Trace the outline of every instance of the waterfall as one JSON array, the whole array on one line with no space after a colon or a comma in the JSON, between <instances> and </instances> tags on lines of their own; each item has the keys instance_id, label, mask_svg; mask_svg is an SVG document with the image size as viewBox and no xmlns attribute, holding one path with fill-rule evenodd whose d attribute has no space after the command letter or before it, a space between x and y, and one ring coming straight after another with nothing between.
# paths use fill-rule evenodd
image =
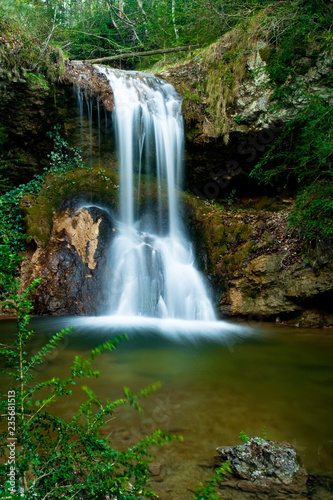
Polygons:
<instances>
[{"instance_id":1,"label":"waterfall","mask_svg":"<svg viewBox=\"0 0 333 500\"><path fill-rule=\"evenodd\" d=\"M138 316L175 319L214 321L215 315L202 277L195 267L191 244L185 237L179 215L179 191L181 187L184 137L180 98L173 87L164 81L145 73L114 70L104 67L97 67L108 79L113 90L115 103L113 117L119 158L120 212L115 235L110 248L108 281L109 307L107 314L121 316Z\"/></svg>"}]
</instances>

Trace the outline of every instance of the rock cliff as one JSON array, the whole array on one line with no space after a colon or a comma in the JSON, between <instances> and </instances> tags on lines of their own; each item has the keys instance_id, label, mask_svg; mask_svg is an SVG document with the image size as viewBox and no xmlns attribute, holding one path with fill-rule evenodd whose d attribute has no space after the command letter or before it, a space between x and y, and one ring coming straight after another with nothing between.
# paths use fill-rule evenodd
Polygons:
<instances>
[{"instance_id":1,"label":"rock cliff","mask_svg":"<svg viewBox=\"0 0 333 500\"><path fill-rule=\"evenodd\" d=\"M228 209L191 197L187 197L186 204L191 223L191 233L196 243L197 254L203 271L209 275L216 294L216 300L221 316L250 320L272 320L305 327L333 326L333 316L331 312L331 304L333 296L333 270L332 259L333 251L331 247L306 248L304 241L299 238L296 230L289 230L287 222L290 209L290 200L285 200L273 211L248 208Z\"/></svg>"}]
</instances>

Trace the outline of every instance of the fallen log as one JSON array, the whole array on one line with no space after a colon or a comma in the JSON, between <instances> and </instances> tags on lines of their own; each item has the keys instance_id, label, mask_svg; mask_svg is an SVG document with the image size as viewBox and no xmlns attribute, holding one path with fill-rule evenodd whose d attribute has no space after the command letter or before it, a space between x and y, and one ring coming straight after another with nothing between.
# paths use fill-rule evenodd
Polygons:
<instances>
[{"instance_id":1,"label":"fallen log","mask_svg":"<svg viewBox=\"0 0 333 500\"><path fill-rule=\"evenodd\" d=\"M98 63L117 60L126 59L137 57L143 57L158 54L165 54L169 53L185 51L194 49L200 46L197 44L193 45L178 47L152 50L143 52L135 52L120 54L94 59L86 60L86 62L93 63Z\"/></svg>"}]
</instances>

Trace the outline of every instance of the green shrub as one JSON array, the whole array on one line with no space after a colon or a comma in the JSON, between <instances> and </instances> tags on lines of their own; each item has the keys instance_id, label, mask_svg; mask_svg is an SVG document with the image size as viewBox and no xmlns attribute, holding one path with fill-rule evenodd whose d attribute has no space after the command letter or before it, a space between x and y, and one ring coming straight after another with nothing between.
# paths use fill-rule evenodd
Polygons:
<instances>
[{"instance_id":1,"label":"green shrub","mask_svg":"<svg viewBox=\"0 0 333 500\"><path fill-rule=\"evenodd\" d=\"M206 484L200 483L194 497L194 500L218 500L217 492L220 484L224 479L224 477L227 472L231 473L231 468L229 462L224 462L214 473L211 479Z\"/></svg>"},{"instance_id":2,"label":"green shrub","mask_svg":"<svg viewBox=\"0 0 333 500\"><path fill-rule=\"evenodd\" d=\"M302 235L311 240L319 240L330 241L333 236L333 180L323 180L317 183L314 183L301 191L297 198L294 209L289 218L290 226L300 228Z\"/></svg>"},{"instance_id":3,"label":"green shrub","mask_svg":"<svg viewBox=\"0 0 333 500\"><path fill-rule=\"evenodd\" d=\"M157 388L158 384L149 386L133 396L128 388L124 387L124 396L115 401L101 401L87 386L82 387L88 398L79 408L77 414L67 420L48 411L49 406L60 398L71 396L73 385L84 378L97 377L99 373L91 368L93 361L103 351L113 351L126 336L116 337L95 348L87 359L75 356L70 373L64 380L56 377L41 383L34 383L35 374L45 358L72 329L66 329L56 334L34 355L28 354L29 345L35 333L29 329L30 312L32 307L29 296L41 280L37 280L20 294L16 290L10 296L5 306L17 316L17 333L12 344L0 347L1 372L11 379L8 396L2 392L0 406L0 421L7 423L8 429L1 434L0 455L4 461L0 466L0 477L5 491L9 493L11 498L23 498L18 493L19 485L26 500L41 499L73 498L79 495L91 499L100 499L108 495L119 500L133 500L158 497L146 487L149 477L150 447L180 438L157 430L124 452L113 449L111 440L103 435L103 426L118 407L128 404L141 411L139 399L148 395ZM15 463L14 484L10 480L10 473ZM14 451L8 453L14 446Z\"/></svg>"},{"instance_id":4,"label":"green shrub","mask_svg":"<svg viewBox=\"0 0 333 500\"><path fill-rule=\"evenodd\" d=\"M270 41L274 43L275 47L271 50L267 61L269 74L272 81L279 85L284 84L289 77L289 82L294 81L302 71L299 67L299 59L305 56L315 58L322 51L329 48L332 43L332 34L330 29L332 20L333 10L333 6L324 0L302 0L304 1L279 2L264 22L268 25L273 24L275 27L270 37ZM281 91L288 92L288 86Z\"/></svg>"},{"instance_id":5,"label":"green shrub","mask_svg":"<svg viewBox=\"0 0 333 500\"><path fill-rule=\"evenodd\" d=\"M71 148L65 139L61 136L59 127L55 126L49 133L54 142L54 147L50 155L50 163L44 175L35 175L33 179L26 184L23 184L11 189L0 197L0 242L8 244L13 251L19 252L24 250L25 246L25 229L24 218L19 207L20 201L25 194L37 194L40 190L44 182L46 173L49 172L60 177L66 172L70 171L76 168L85 168L81 154L76 148Z\"/></svg>"},{"instance_id":6,"label":"green shrub","mask_svg":"<svg viewBox=\"0 0 333 500\"><path fill-rule=\"evenodd\" d=\"M329 106L318 96L308 97L308 104L298 115L285 126L281 134L274 142L263 157L254 168L250 175L264 183L279 182L285 187L291 182L299 184L301 187L323 178L331 178L333 174L333 106Z\"/></svg>"}]
</instances>

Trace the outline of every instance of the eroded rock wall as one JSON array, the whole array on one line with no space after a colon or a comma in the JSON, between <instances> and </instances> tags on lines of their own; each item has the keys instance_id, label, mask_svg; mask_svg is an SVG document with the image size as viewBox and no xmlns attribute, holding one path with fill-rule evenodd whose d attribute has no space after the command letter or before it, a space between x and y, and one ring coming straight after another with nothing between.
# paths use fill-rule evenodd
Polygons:
<instances>
[{"instance_id":1,"label":"eroded rock wall","mask_svg":"<svg viewBox=\"0 0 333 500\"><path fill-rule=\"evenodd\" d=\"M33 175L42 173L44 168L49 164L49 155L53 147L53 140L47 135L55 125L62 124L66 121L66 116L71 116L75 112L74 103L63 88L52 85L48 88L22 80L18 81L0 80L0 122L9 138L3 148L10 153L6 158L6 176L10 176L15 184L26 182L31 179Z\"/></svg>"},{"instance_id":2,"label":"eroded rock wall","mask_svg":"<svg viewBox=\"0 0 333 500\"><path fill-rule=\"evenodd\" d=\"M300 74L290 90L290 99L283 104L275 93L277 86L270 79L266 62L273 47L264 39L248 36L245 42L234 29L206 49L199 51L197 55L187 62L178 63L174 67L161 71L159 75L169 81L184 98L183 109L188 141L200 144L217 142L215 140L223 137L228 144L229 135L233 133L256 135L260 130L279 128L295 117L308 101L312 93L321 97L329 104L333 104L333 89L327 83L327 77L332 70L333 51L318 52L314 55L315 48L309 48L309 56L299 61ZM243 54L241 58L235 56L239 52ZM230 65L232 58L236 63ZM224 91L229 88L229 93Z\"/></svg>"},{"instance_id":3,"label":"eroded rock wall","mask_svg":"<svg viewBox=\"0 0 333 500\"><path fill-rule=\"evenodd\" d=\"M90 100L92 119L96 122L97 118L96 106L98 102L107 113L111 112L114 104L112 91L105 77L96 70L92 65L74 61L67 61L64 72L57 84L36 78L32 81L25 77L15 78L11 75L0 75L0 125L8 137L3 147L6 154L6 174L14 184L25 183L31 179L34 175L43 173L50 163L50 154L54 147L54 142L49 133L53 131L55 126L61 126L61 134L72 146L82 149L85 161L90 161L93 155L101 157L97 160L102 163L102 155L110 156L110 152L105 142L111 142L111 130L105 130L105 119L98 138L96 123L94 123L94 133L92 133L87 111L81 117L74 90L81 92L86 102ZM110 127L111 123L111 117L108 121Z\"/></svg>"},{"instance_id":4,"label":"eroded rock wall","mask_svg":"<svg viewBox=\"0 0 333 500\"><path fill-rule=\"evenodd\" d=\"M333 52L316 46L308 46L307 56L295 62L294 72L297 76L293 78L289 76L284 84L278 84L270 79L268 63L274 48L269 41L269 36L235 28L209 47L198 51L191 59L161 71L159 75L174 85L183 98L183 110L187 142L186 165L186 177L187 187L200 196L210 199L223 199L235 188L238 195L253 196L257 194L270 193L269 189L259 185L249 175L254 166L280 133L285 125L307 106L312 96L319 96L330 106L333 102L333 90L330 76L332 72Z\"/></svg>"},{"instance_id":5,"label":"eroded rock wall","mask_svg":"<svg viewBox=\"0 0 333 500\"><path fill-rule=\"evenodd\" d=\"M288 230L287 224L290 207L290 199L276 211L252 209L227 210L188 196L186 204L190 219L190 231L196 247L196 253L202 269L210 278L212 288L215 293L215 301L222 317L259 321L268 320L288 323L295 326L312 327L333 325L333 316L331 307L333 296L333 248L318 246L314 249L306 249L296 230Z\"/></svg>"},{"instance_id":6,"label":"eroded rock wall","mask_svg":"<svg viewBox=\"0 0 333 500\"><path fill-rule=\"evenodd\" d=\"M46 245L42 247L33 245L27 253L21 269L21 282L23 287L30 283L35 277L43 279L33 296L33 304L36 313L54 315L95 315L103 312L106 306L106 288L102 286L104 279L109 246L113 235L112 219L108 211L92 206L79 208L72 207L60 210L53 216L53 226Z\"/></svg>"}]
</instances>

